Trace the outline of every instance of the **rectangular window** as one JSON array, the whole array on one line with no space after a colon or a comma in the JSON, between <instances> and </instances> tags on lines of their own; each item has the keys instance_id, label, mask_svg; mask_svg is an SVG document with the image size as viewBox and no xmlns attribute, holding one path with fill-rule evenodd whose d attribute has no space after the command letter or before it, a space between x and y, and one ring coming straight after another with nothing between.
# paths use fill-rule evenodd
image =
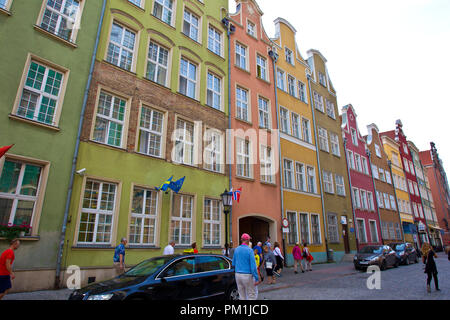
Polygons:
<instances>
[{"instance_id":1,"label":"rectangular window","mask_svg":"<svg viewBox=\"0 0 450 320\"><path fill-rule=\"evenodd\" d=\"M63 82L65 81L63 73L38 62L31 60L23 87L20 102L16 112L16 115L46 124L56 126L56 114L62 97L61 90L62 92Z\"/></svg>"},{"instance_id":2,"label":"rectangular window","mask_svg":"<svg viewBox=\"0 0 450 320\"><path fill-rule=\"evenodd\" d=\"M198 42L199 32L199 18L194 14L189 11L185 10L184 12L183 27L183 33L190 38L197 42Z\"/></svg>"},{"instance_id":3,"label":"rectangular window","mask_svg":"<svg viewBox=\"0 0 450 320\"><path fill-rule=\"evenodd\" d=\"M315 104L315 108L322 112L324 112L324 108L323 97L319 94L317 92L313 91L314 102Z\"/></svg>"},{"instance_id":4,"label":"rectangular window","mask_svg":"<svg viewBox=\"0 0 450 320\"><path fill-rule=\"evenodd\" d=\"M338 224L337 215L328 213L327 217L328 219L328 238L331 243L339 243L339 231Z\"/></svg>"},{"instance_id":5,"label":"rectangular window","mask_svg":"<svg viewBox=\"0 0 450 320\"><path fill-rule=\"evenodd\" d=\"M312 193L316 193L317 191L316 185L316 181L315 168L307 166L307 176L308 188L308 192Z\"/></svg>"},{"instance_id":6,"label":"rectangular window","mask_svg":"<svg viewBox=\"0 0 450 320\"><path fill-rule=\"evenodd\" d=\"M308 214L304 213L300 213L300 224L301 238L301 242L309 244L310 242L309 221Z\"/></svg>"},{"instance_id":7,"label":"rectangular window","mask_svg":"<svg viewBox=\"0 0 450 320\"><path fill-rule=\"evenodd\" d=\"M381 168L377 169L379 170L379 179L384 182L385 182L384 170Z\"/></svg>"},{"instance_id":8,"label":"rectangular window","mask_svg":"<svg viewBox=\"0 0 450 320\"><path fill-rule=\"evenodd\" d=\"M141 114L139 132L139 152L153 156L162 157L162 147L163 139L162 141L164 118L164 114L151 108L143 106L141 109Z\"/></svg>"},{"instance_id":9,"label":"rectangular window","mask_svg":"<svg viewBox=\"0 0 450 320\"><path fill-rule=\"evenodd\" d=\"M355 169L355 161L354 156L352 151L348 150L347 149L348 157L348 167L352 169Z\"/></svg>"},{"instance_id":10,"label":"rectangular window","mask_svg":"<svg viewBox=\"0 0 450 320\"><path fill-rule=\"evenodd\" d=\"M297 244L298 240L297 221L297 216L296 212L287 212L287 218L289 222L289 226L288 243L291 245Z\"/></svg>"},{"instance_id":11,"label":"rectangular window","mask_svg":"<svg viewBox=\"0 0 450 320\"><path fill-rule=\"evenodd\" d=\"M297 190L305 192L307 191L306 181L305 172L305 168L304 164L303 164L296 162L296 176Z\"/></svg>"},{"instance_id":12,"label":"rectangular window","mask_svg":"<svg viewBox=\"0 0 450 320\"><path fill-rule=\"evenodd\" d=\"M275 178L273 170L273 160L272 151L270 147L265 146L261 146L260 151L260 167L261 181L269 183L273 183L275 182Z\"/></svg>"},{"instance_id":13,"label":"rectangular window","mask_svg":"<svg viewBox=\"0 0 450 320\"><path fill-rule=\"evenodd\" d=\"M293 65L294 63L293 52L289 49L286 46L285 50L285 53L286 61L291 64Z\"/></svg>"},{"instance_id":14,"label":"rectangular window","mask_svg":"<svg viewBox=\"0 0 450 320\"><path fill-rule=\"evenodd\" d=\"M280 106L280 117L281 131L284 133L289 134L291 133L290 129L289 112L290 111L285 108Z\"/></svg>"},{"instance_id":15,"label":"rectangular window","mask_svg":"<svg viewBox=\"0 0 450 320\"><path fill-rule=\"evenodd\" d=\"M94 141L117 147L123 147L123 132L125 123L126 107L126 101L123 99L103 91L100 92L93 136Z\"/></svg>"},{"instance_id":16,"label":"rectangular window","mask_svg":"<svg viewBox=\"0 0 450 320\"><path fill-rule=\"evenodd\" d=\"M375 211L375 209L373 197L373 193L368 191L367 194L368 199L369 211Z\"/></svg>"},{"instance_id":17,"label":"rectangular window","mask_svg":"<svg viewBox=\"0 0 450 320\"><path fill-rule=\"evenodd\" d=\"M178 194L174 194L173 199L173 207L170 222L170 238L178 245L190 245L192 236L192 219L193 213L194 197L192 196Z\"/></svg>"},{"instance_id":18,"label":"rectangular window","mask_svg":"<svg viewBox=\"0 0 450 320\"><path fill-rule=\"evenodd\" d=\"M378 191L376 191L377 202L379 207L382 208L384 208L384 205L382 193Z\"/></svg>"},{"instance_id":19,"label":"rectangular window","mask_svg":"<svg viewBox=\"0 0 450 320\"><path fill-rule=\"evenodd\" d=\"M74 0L47 0L46 6L40 24L41 28L64 39L68 41L74 42L73 36L76 25L77 17L80 11L80 1ZM0 3L0 7L7 8L1 4L6 5L6 1L2 0Z\"/></svg>"},{"instance_id":20,"label":"rectangular window","mask_svg":"<svg viewBox=\"0 0 450 320\"><path fill-rule=\"evenodd\" d=\"M301 127L300 120L300 116L297 114L292 112L291 114L292 126L292 135L297 138L300 139L301 137L300 132L301 134L301 130L300 125Z\"/></svg>"},{"instance_id":21,"label":"rectangular window","mask_svg":"<svg viewBox=\"0 0 450 320\"><path fill-rule=\"evenodd\" d=\"M183 120L178 118L176 124L176 129L175 136L176 134L175 149L175 162L183 164L192 165L194 164L194 124L188 121Z\"/></svg>"},{"instance_id":22,"label":"rectangular window","mask_svg":"<svg viewBox=\"0 0 450 320\"><path fill-rule=\"evenodd\" d=\"M9 10L10 1L13 1L11 0L0 0L0 8L5 10Z\"/></svg>"},{"instance_id":23,"label":"rectangular window","mask_svg":"<svg viewBox=\"0 0 450 320\"><path fill-rule=\"evenodd\" d=\"M405 171L409 173L410 171L409 172L409 167L407 159L404 158L403 161Z\"/></svg>"},{"instance_id":24,"label":"rectangular window","mask_svg":"<svg viewBox=\"0 0 450 320\"><path fill-rule=\"evenodd\" d=\"M339 195L344 196L346 195L345 190L345 188L344 177L340 175L335 174L336 188L336 193Z\"/></svg>"},{"instance_id":25,"label":"rectangular window","mask_svg":"<svg viewBox=\"0 0 450 320\"><path fill-rule=\"evenodd\" d=\"M236 54L236 62L235 62L237 66L245 70L247 70L247 63L246 65L247 59L246 52L247 54L247 48L243 46L238 43L237 42L235 48Z\"/></svg>"},{"instance_id":26,"label":"rectangular window","mask_svg":"<svg viewBox=\"0 0 450 320\"><path fill-rule=\"evenodd\" d=\"M367 192L364 190L360 190L361 196L361 205L362 209L368 210L368 209Z\"/></svg>"},{"instance_id":27,"label":"rectangular window","mask_svg":"<svg viewBox=\"0 0 450 320\"><path fill-rule=\"evenodd\" d=\"M361 158L362 162L363 172L368 175L369 175L368 164L367 160L366 158L362 156Z\"/></svg>"},{"instance_id":28,"label":"rectangular window","mask_svg":"<svg viewBox=\"0 0 450 320\"><path fill-rule=\"evenodd\" d=\"M376 167L376 166L372 164L372 173L374 178L379 179L379 174L378 167Z\"/></svg>"},{"instance_id":29,"label":"rectangular window","mask_svg":"<svg viewBox=\"0 0 450 320\"><path fill-rule=\"evenodd\" d=\"M319 83L324 86L326 87L326 78L324 74L320 72L318 72Z\"/></svg>"},{"instance_id":30,"label":"rectangular window","mask_svg":"<svg viewBox=\"0 0 450 320\"><path fill-rule=\"evenodd\" d=\"M361 156L358 154L356 153L354 154L355 158L356 170L360 172L362 172Z\"/></svg>"},{"instance_id":31,"label":"rectangular window","mask_svg":"<svg viewBox=\"0 0 450 320\"><path fill-rule=\"evenodd\" d=\"M389 195L385 193L383 193L384 203L384 205L386 209L390 209L390 204ZM380 194L381 196L381 193Z\"/></svg>"},{"instance_id":32,"label":"rectangular window","mask_svg":"<svg viewBox=\"0 0 450 320\"><path fill-rule=\"evenodd\" d=\"M334 103L333 103L327 99L325 99L326 103L326 107L327 115L333 119L336 119L335 112L335 107Z\"/></svg>"},{"instance_id":33,"label":"rectangular window","mask_svg":"<svg viewBox=\"0 0 450 320\"><path fill-rule=\"evenodd\" d=\"M293 96L296 97L297 90L296 87L296 82L295 78L289 75L288 74L287 80L288 78L288 93Z\"/></svg>"},{"instance_id":34,"label":"rectangular window","mask_svg":"<svg viewBox=\"0 0 450 320\"><path fill-rule=\"evenodd\" d=\"M207 105L212 107L218 110L222 110L222 93L221 95L222 89L221 78L220 78L213 74L209 72L208 71L207 82Z\"/></svg>"},{"instance_id":35,"label":"rectangular window","mask_svg":"<svg viewBox=\"0 0 450 320\"><path fill-rule=\"evenodd\" d=\"M365 224L363 219L357 219L357 223L358 237L360 243L367 243L367 239L366 235Z\"/></svg>"},{"instance_id":36,"label":"rectangular window","mask_svg":"<svg viewBox=\"0 0 450 320\"><path fill-rule=\"evenodd\" d=\"M222 33L220 32L215 28L209 25L208 30L208 49L220 56L222 56Z\"/></svg>"},{"instance_id":37,"label":"rectangular window","mask_svg":"<svg viewBox=\"0 0 450 320\"><path fill-rule=\"evenodd\" d=\"M397 165L395 166L400 166L399 157L398 159L398 154L397 154L393 152L391 153L392 155L392 160L393 164Z\"/></svg>"},{"instance_id":38,"label":"rectangular window","mask_svg":"<svg viewBox=\"0 0 450 320\"><path fill-rule=\"evenodd\" d=\"M382 224L382 237L383 239L387 239L389 238L388 225L386 222L382 221L381 226Z\"/></svg>"},{"instance_id":39,"label":"rectangular window","mask_svg":"<svg viewBox=\"0 0 450 320\"><path fill-rule=\"evenodd\" d=\"M315 244L319 244L321 243L320 226L319 215L313 214L311 214L311 225L312 243Z\"/></svg>"},{"instance_id":40,"label":"rectangular window","mask_svg":"<svg viewBox=\"0 0 450 320\"><path fill-rule=\"evenodd\" d=\"M389 226L388 224L389 230L389 238L391 239L395 239L395 231L393 222L389 222Z\"/></svg>"},{"instance_id":41,"label":"rectangular window","mask_svg":"<svg viewBox=\"0 0 450 320\"><path fill-rule=\"evenodd\" d=\"M353 197L354 203L356 208L361 208L361 204L360 193L358 189L356 188L351 189L353 190Z\"/></svg>"},{"instance_id":42,"label":"rectangular window","mask_svg":"<svg viewBox=\"0 0 450 320\"><path fill-rule=\"evenodd\" d=\"M204 200L203 233L203 244L206 246L220 246L221 242L221 218L220 201L218 200L206 199Z\"/></svg>"},{"instance_id":43,"label":"rectangular window","mask_svg":"<svg viewBox=\"0 0 450 320\"><path fill-rule=\"evenodd\" d=\"M218 172L222 172L222 151L223 139L221 133L210 129L206 131L205 150L205 156L204 160L206 169L211 171Z\"/></svg>"},{"instance_id":44,"label":"rectangular window","mask_svg":"<svg viewBox=\"0 0 450 320\"><path fill-rule=\"evenodd\" d=\"M168 63L169 55L169 50L153 42L150 42L147 63L147 75L146 75L148 79L161 85L166 86L167 84Z\"/></svg>"},{"instance_id":45,"label":"rectangular window","mask_svg":"<svg viewBox=\"0 0 450 320\"><path fill-rule=\"evenodd\" d=\"M238 176L250 178L252 177L251 171L250 160L250 142L246 140L242 139L237 139L236 144L237 142L237 163L236 167Z\"/></svg>"},{"instance_id":46,"label":"rectangular window","mask_svg":"<svg viewBox=\"0 0 450 320\"><path fill-rule=\"evenodd\" d=\"M330 132L331 151L332 153L337 156L340 156L339 140L339 136L337 134Z\"/></svg>"},{"instance_id":47,"label":"rectangular window","mask_svg":"<svg viewBox=\"0 0 450 320\"><path fill-rule=\"evenodd\" d=\"M173 8L173 0L155 0L154 2L153 15L164 22L170 25L172 24Z\"/></svg>"},{"instance_id":48,"label":"rectangular window","mask_svg":"<svg viewBox=\"0 0 450 320\"><path fill-rule=\"evenodd\" d=\"M248 91L237 86L236 91L236 105L237 111L236 109L237 118L246 121L248 121L249 117L248 102Z\"/></svg>"},{"instance_id":49,"label":"rectangular window","mask_svg":"<svg viewBox=\"0 0 450 320\"><path fill-rule=\"evenodd\" d=\"M392 210L396 210L396 203L395 199L393 195L389 195L390 201L390 205Z\"/></svg>"},{"instance_id":50,"label":"rectangular window","mask_svg":"<svg viewBox=\"0 0 450 320\"><path fill-rule=\"evenodd\" d=\"M397 240L401 240L402 239L400 227L399 223L395 223L395 230L396 238Z\"/></svg>"},{"instance_id":51,"label":"rectangular window","mask_svg":"<svg viewBox=\"0 0 450 320\"><path fill-rule=\"evenodd\" d=\"M270 117L269 102L268 100L258 96L259 121L259 126L262 128L270 129Z\"/></svg>"},{"instance_id":52,"label":"rectangular window","mask_svg":"<svg viewBox=\"0 0 450 320\"><path fill-rule=\"evenodd\" d=\"M377 221L369 220L369 223L371 235L371 242L373 243L377 243L378 241L378 236L376 222Z\"/></svg>"},{"instance_id":53,"label":"rectangular window","mask_svg":"<svg viewBox=\"0 0 450 320\"><path fill-rule=\"evenodd\" d=\"M356 130L352 128L351 131L351 136L353 145L358 146L358 137L357 132Z\"/></svg>"},{"instance_id":54,"label":"rectangular window","mask_svg":"<svg viewBox=\"0 0 450 320\"><path fill-rule=\"evenodd\" d=\"M380 146L377 144L375 144L375 148L376 156L380 158L382 157L381 152Z\"/></svg>"},{"instance_id":55,"label":"rectangular window","mask_svg":"<svg viewBox=\"0 0 450 320\"><path fill-rule=\"evenodd\" d=\"M300 100L306 103L307 103L307 96L306 87L304 83L300 81L298 81L298 86L299 96Z\"/></svg>"},{"instance_id":56,"label":"rectangular window","mask_svg":"<svg viewBox=\"0 0 450 320\"><path fill-rule=\"evenodd\" d=\"M78 243L101 244L107 244L111 243L111 238L115 209L115 203L117 186L116 184L99 181L96 181L88 179L86 182L83 198L79 228L78 239Z\"/></svg>"},{"instance_id":57,"label":"rectangular window","mask_svg":"<svg viewBox=\"0 0 450 320\"><path fill-rule=\"evenodd\" d=\"M323 128L319 127L318 128L319 142L319 146L321 150L328 152L329 152L328 135L327 130Z\"/></svg>"},{"instance_id":58,"label":"rectangular window","mask_svg":"<svg viewBox=\"0 0 450 320\"><path fill-rule=\"evenodd\" d=\"M155 245L156 241L156 227L158 207L158 194L156 191L135 187L133 190L133 196L131 212L131 217L129 235L130 235L129 242L132 244Z\"/></svg>"},{"instance_id":59,"label":"rectangular window","mask_svg":"<svg viewBox=\"0 0 450 320\"><path fill-rule=\"evenodd\" d=\"M409 160L410 170L412 175L416 175L415 172L414 168L414 164L410 161Z\"/></svg>"},{"instance_id":60,"label":"rectangular window","mask_svg":"<svg viewBox=\"0 0 450 320\"><path fill-rule=\"evenodd\" d=\"M40 166L8 159L5 159L0 178L0 224L6 225L10 224L19 225L24 224L31 225L33 220L33 215L36 207L36 203L40 194L40 184L43 168Z\"/></svg>"},{"instance_id":61,"label":"rectangular window","mask_svg":"<svg viewBox=\"0 0 450 320\"><path fill-rule=\"evenodd\" d=\"M294 173L293 164L292 160L284 159L284 184L285 188L290 189L294 189Z\"/></svg>"},{"instance_id":62,"label":"rectangular window","mask_svg":"<svg viewBox=\"0 0 450 320\"><path fill-rule=\"evenodd\" d=\"M259 77L259 78L267 81L267 61L265 58L258 54L257 57L257 77Z\"/></svg>"},{"instance_id":63,"label":"rectangular window","mask_svg":"<svg viewBox=\"0 0 450 320\"><path fill-rule=\"evenodd\" d=\"M197 76L197 66L191 62L181 57L180 63L179 82L179 90L182 94L194 99L196 98Z\"/></svg>"},{"instance_id":64,"label":"rectangular window","mask_svg":"<svg viewBox=\"0 0 450 320\"><path fill-rule=\"evenodd\" d=\"M328 193L334 193L334 187L333 178L333 174L329 172L325 171L323 171L324 187L324 191Z\"/></svg>"},{"instance_id":65,"label":"rectangular window","mask_svg":"<svg viewBox=\"0 0 450 320\"><path fill-rule=\"evenodd\" d=\"M113 23L111 31L109 44L107 54L106 61L112 64L120 67L126 70L131 71L133 62L134 53L136 38L136 33L116 23Z\"/></svg>"},{"instance_id":66,"label":"rectangular window","mask_svg":"<svg viewBox=\"0 0 450 320\"><path fill-rule=\"evenodd\" d=\"M311 135L311 131L310 122L308 119L302 118L302 134L303 140L309 143L312 143Z\"/></svg>"},{"instance_id":67,"label":"rectangular window","mask_svg":"<svg viewBox=\"0 0 450 320\"><path fill-rule=\"evenodd\" d=\"M283 70L277 69L277 87L281 90L286 91L285 74Z\"/></svg>"},{"instance_id":68,"label":"rectangular window","mask_svg":"<svg viewBox=\"0 0 450 320\"><path fill-rule=\"evenodd\" d=\"M255 24L249 21L247 21L247 33L252 36L255 37L256 37L256 28Z\"/></svg>"}]
</instances>

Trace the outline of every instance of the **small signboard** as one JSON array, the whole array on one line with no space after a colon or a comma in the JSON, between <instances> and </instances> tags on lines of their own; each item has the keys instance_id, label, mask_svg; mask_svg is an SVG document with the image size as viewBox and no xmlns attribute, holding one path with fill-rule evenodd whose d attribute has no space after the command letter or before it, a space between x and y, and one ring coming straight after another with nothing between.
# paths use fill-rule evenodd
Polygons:
<instances>
[{"instance_id":1,"label":"small signboard","mask_svg":"<svg viewBox=\"0 0 450 320\"><path fill-rule=\"evenodd\" d=\"M282 229L283 233L289 233L289 228L287 228L283 227Z\"/></svg>"},{"instance_id":2,"label":"small signboard","mask_svg":"<svg viewBox=\"0 0 450 320\"><path fill-rule=\"evenodd\" d=\"M341 216L341 224L346 225L347 224L347 220L346 216Z\"/></svg>"}]
</instances>

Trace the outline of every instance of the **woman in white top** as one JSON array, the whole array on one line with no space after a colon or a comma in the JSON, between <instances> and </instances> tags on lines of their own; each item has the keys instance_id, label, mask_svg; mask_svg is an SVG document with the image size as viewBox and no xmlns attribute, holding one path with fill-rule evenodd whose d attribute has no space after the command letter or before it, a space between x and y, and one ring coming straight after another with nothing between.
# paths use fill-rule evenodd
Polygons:
<instances>
[{"instance_id":1,"label":"woman in white top","mask_svg":"<svg viewBox=\"0 0 450 320\"><path fill-rule=\"evenodd\" d=\"M274 245L273 253L274 253L277 263L275 269L274 268L274 273L279 276L281 276L281 272L283 268L283 264L284 258L281 252L280 247L278 242L275 242Z\"/></svg>"},{"instance_id":2,"label":"woman in white top","mask_svg":"<svg viewBox=\"0 0 450 320\"><path fill-rule=\"evenodd\" d=\"M307 248L307 243L304 243L304 247L302 251L302 262L305 271L312 271L311 264L312 258L312 254L311 256L308 246Z\"/></svg>"}]
</instances>

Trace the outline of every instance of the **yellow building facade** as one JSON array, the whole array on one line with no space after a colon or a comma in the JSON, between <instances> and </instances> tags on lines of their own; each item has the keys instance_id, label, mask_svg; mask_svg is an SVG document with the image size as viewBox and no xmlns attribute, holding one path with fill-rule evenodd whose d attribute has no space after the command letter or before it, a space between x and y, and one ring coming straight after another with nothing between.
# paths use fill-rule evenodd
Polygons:
<instances>
[{"instance_id":1,"label":"yellow building facade","mask_svg":"<svg viewBox=\"0 0 450 320\"><path fill-rule=\"evenodd\" d=\"M391 166L393 182L394 182L399 212L400 210L400 216L403 227L404 239L405 237L404 241L413 243L413 237L412 233L409 233L407 227L405 233L405 225L414 224L411 206L409 197L407 184L403 169L403 165L401 161L400 162L399 146L397 142L387 136L382 136L382 138L384 149L388 157L392 164Z\"/></svg>"},{"instance_id":2,"label":"yellow building facade","mask_svg":"<svg viewBox=\"0 0 450 320\"><path fill-rule=\"evenodd\" d=\"M288 266L292 263L292 248L297 243L307 243L314 258L314 262L327 262L324 232L325 228L322 211L321 192L319 177L320 171L318 167L312 112L309 102L309 91L307 75L311 73L310 68L299 52L295 38L297 30L287 21L279 17L275 20L276 34L273 40L274 50L278 57L275 69L275 75L277 88L278 114L279 123L282 185L283 217L289 221L289 233L283 233Z\"/></svg>"}]
</instances>

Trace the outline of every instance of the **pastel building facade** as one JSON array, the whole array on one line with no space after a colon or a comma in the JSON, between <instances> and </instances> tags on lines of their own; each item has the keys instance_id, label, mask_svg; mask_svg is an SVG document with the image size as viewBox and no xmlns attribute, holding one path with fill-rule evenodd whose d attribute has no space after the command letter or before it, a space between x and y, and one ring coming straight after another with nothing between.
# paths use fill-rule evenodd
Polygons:
<instances>
[{"instance_id":1,"label":"pastel building facade","mask_svg":"<svg viewBox=\"0 0 450 320\"><path fill-rule=\"evenodd\" d=\"M231 128L234 135L230 138L231 178L233 189L242 189L239 203L235 202L232 211L232 240L235 247L239 245L240 235L244 233L250 234L254 245L260 240L263 244L270 235L272 244L276 242L282 243L281 228L281 204L277 123L275 91L275 81L273 77L273 62L269 54L272 44L264 29L261 18L263 13L254 0L237 1L237 9L235 13L229 15L229 19L235 27L235 31L230 37L231 54L230 59L231 67L230 104Z\"/></svg>"},{"instance_id":2,"label":"pastel building facade","mask_svg":"<svg viewBox=\"0 0 450 320\"><path fill-rule=\"evenodd\" d=\"M380 191L376 199L377 194L372 176L375 175L375 167L371 166L368 158L366 142L361 135L357 123L355 110L352 105L347 105L342 108L342 131L346 141L346 146L347 158L349 169L350 183L357 236L357 245L359 249L367 245L371 245L382 244L382 239L380 218L380 214L378 210L378 203L381 203Z\"/></svg>"},{"instance_id":3,"label":"pastel building facade","mask_svg":"<svg viewBox=\"0 0 450 320\"><path fill-rule=\"evenodd\" d=\"M274 50L277 55L275 75L277 87L277 94L283 185L283 217L289 221L289 232L284 234L284 240L286 247L287 262L291 266L293 262L292 249L296 243L302 244L307 243L316 262L327 262L326 248L325 225L321 199L321 187L319 181L320 170L318 164L316 144L311 104L309 100L309 86L307 76L311 74L310 66L302 56L295 38L297 31L289 22L281 18L274 20L276 33L272 40ZM339 238L337 220L332 235Z\"/></svg>"}]
</instances>

